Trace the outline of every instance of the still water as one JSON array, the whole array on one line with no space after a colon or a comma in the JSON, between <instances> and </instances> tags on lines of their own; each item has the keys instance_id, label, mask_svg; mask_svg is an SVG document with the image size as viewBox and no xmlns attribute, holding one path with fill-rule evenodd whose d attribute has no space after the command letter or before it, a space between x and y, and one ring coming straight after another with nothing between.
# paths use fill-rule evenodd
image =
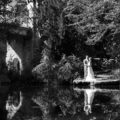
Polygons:
<instances>
[{"instance_id":1,"label":"still water","mask_svg":"<svg viewBox=\"0 0 120 120\"><path fill-rule=\"evenodd\" d=\"M117 86L108 87L100 88L91 87L82 88L73 86L69 86L47 85L31 86L31 87L15 85L13 86L1 86L0 89L0 114L1 120L9 119L14 120L120 120L120 94L119 85ZM15 109L9 110L10 106Z\"/></svg>"}]
</instances>

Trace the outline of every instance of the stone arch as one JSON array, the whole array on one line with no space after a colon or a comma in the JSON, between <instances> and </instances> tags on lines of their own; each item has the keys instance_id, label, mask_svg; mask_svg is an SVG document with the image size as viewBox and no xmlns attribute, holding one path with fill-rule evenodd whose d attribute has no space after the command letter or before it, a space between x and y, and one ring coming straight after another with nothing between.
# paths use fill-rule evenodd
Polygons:
<instances>
[{"instance_id":1,"label":"stone arch","mask_svg":"<svg viewBox=\"0 0 120 120\"><path fill-rule=\"evenodd\" d=\"M7 47L6 60L6 65L8 68L8 70L12 70L13 69L17 71L17 73L18 71L21 76L21 72L23 71L23 66L21 58L19 56L14 50L8 42L7 43Z\"/></svg>"}]
</instances>

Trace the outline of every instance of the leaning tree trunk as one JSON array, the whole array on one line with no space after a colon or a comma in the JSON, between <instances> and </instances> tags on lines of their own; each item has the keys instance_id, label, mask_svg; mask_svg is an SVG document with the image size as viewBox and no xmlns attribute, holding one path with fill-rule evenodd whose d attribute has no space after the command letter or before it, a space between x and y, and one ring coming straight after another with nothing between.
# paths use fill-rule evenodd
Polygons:
<instances>
[{"instance_id":1,"label":"leaning tree trunk","mask_svg":"<svg viewBox=\"0 0 120 120\"><path fill-rule=\"evenodd\" d=\"M28 26L29 27L33 30L33 35L31 47L31 54L32 52L31 56L32 58L31 59L33 60L35 56L34 55L35 51L38 47L38 40L37 31L38 33L37 28L37 19L36 12L38 5L37 7L38 4L36 0L31 1L33 2L28 2L28 0L26 0L27 4L28 14L29 12Z\"/></svg>"}]
</instances>

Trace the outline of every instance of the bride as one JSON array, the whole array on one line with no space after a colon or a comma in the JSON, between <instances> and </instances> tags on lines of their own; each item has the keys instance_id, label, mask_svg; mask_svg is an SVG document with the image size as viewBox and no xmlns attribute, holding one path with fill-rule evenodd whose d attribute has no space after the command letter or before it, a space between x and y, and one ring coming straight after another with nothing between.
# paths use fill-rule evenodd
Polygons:
<instances>
[{"instance_id":1,"label":"bride","mask_svg":"<svg viewBox=\"0 0 120 120\"><path fill-rule=\"evenodd\" d=\"M92 82L96 81L95 76L94 78L94 74L91 63L91 57L88 58L87 66L86 75L87 73L85 80L86 81Z\"/></svg>"}]
</instances>

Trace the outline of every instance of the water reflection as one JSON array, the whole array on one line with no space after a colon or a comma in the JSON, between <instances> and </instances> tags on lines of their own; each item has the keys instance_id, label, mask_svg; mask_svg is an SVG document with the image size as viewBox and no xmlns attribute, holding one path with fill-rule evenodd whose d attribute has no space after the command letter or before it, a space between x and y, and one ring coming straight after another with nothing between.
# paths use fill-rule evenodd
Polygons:
<instances>
[{"instance_id":1,"label":"water reflection","mask_svg":"<svg viewBox=\"0 0 120 120\"><path fill-rule=\"evenodd\" d=\"M119 92L119 89L98 89L93 86L91 88L87 89L74 88L75 91L79 93L82 92L84 92L84 110L87 116L88 115L91 113L92 113L92 105L95 95L95 93L101 92L102 93L115 92Z\"/></svg>"},{"instance_id":2,"label":"water reflection","mask_svg":"<svg viewBox=\"0 0 120 120\"><path fill-rule=\"evenodd\" d=\"M85 96L84 101L84 110L88 116L89 113L93 113L92 112L91 108L94 97L94 95L96 91L95 89L86 89L84 92L84 98Z\"/></svg>"},{"instance_id":3,"label":"water reflection","mask_svg":"<svg viewBox=\"0 0 120 120\"><path fill-rule=\"evenodd\" d=\"M13 94L12 95L8 95L8 98L6 102L6 109L8 112L7 117L8 119L12 119L16 113L20 108L22 105L23 100L23 96L20 90L19 96L17 92L13 92Z\"/></svg>"},{"instance_id":4,"label":"water reflection","mask_svg":"<svg viewBox=\"0 0 120 120\"><path fill-rule=\"evenodd\" d=\"M100 120L119 120L120 114L120 93L119 89L107 89L89 88L83 89L85 88L72 88L74 87L53 86L47 85L49 86L43 86L26 88L24 87L18 90L10 91L13 94L8 95L8 97L6 100L6 107L9 102L9 107L11 104L14 108L19 108L13 113L15 113L11 118L11 120L60 120L64 120L68 119L73 120L95 120L93 119ZM7 113L10 114L10 113L7 108L5 109L9 112ZM10 102L11 101L12 101L12 105Z\"/></svg>"}]
</instances>

